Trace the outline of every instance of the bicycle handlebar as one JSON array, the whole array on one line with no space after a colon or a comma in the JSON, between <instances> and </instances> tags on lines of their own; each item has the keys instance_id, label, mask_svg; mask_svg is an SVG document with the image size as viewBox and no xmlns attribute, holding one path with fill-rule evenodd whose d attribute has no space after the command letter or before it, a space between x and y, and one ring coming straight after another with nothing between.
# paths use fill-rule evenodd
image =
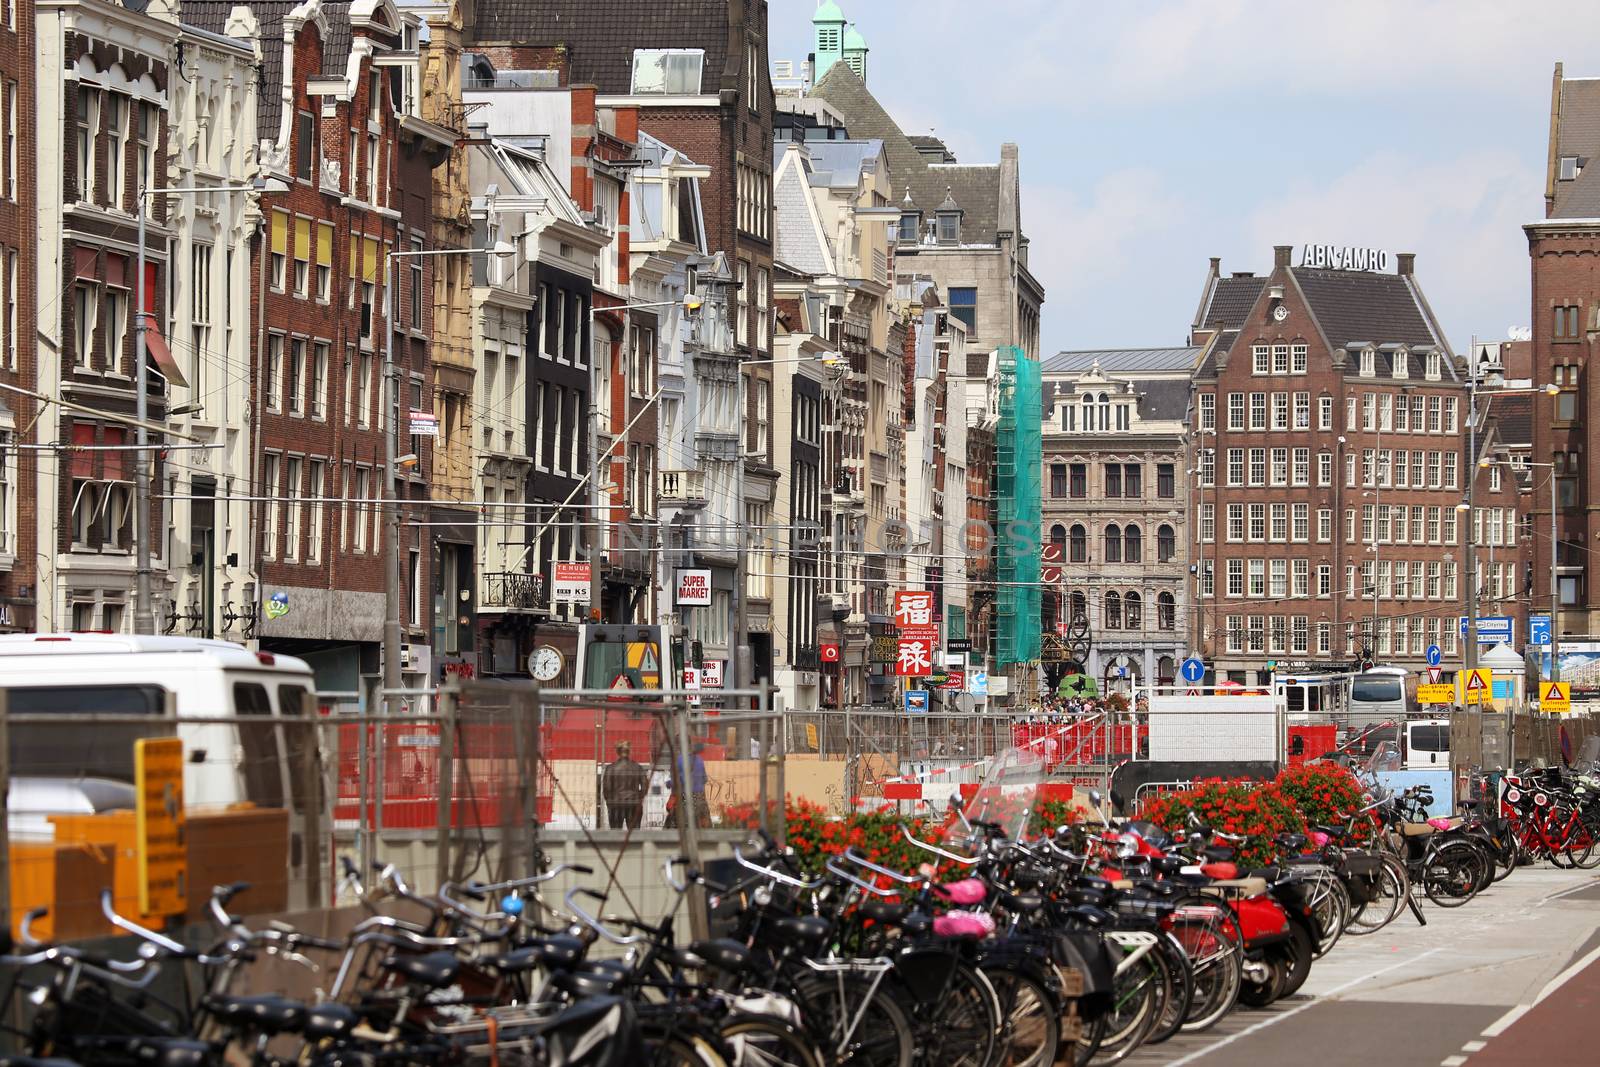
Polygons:
<instances>
[{"instance_id":1,"label":"bicycle handlebar","mask_svg":"<svg viewBox=\"0 0 1600 1067\"><path fill-rule=\"evenodd\" d=\"M944 858L964 866L975 866L979 861L979 857L964 857L948 851L913 836L906 824L901 824L900 828L902 834L907 841L915 845Z\"/></svg>"}]
</instances>

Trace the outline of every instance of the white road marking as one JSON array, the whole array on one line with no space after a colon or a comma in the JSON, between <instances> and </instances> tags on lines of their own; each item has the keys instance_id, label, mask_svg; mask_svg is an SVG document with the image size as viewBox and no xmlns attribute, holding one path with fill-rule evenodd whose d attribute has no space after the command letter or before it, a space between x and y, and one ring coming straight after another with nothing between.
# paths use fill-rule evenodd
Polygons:
<instances>
[{"instance_id":1,"label":"white road marking","mask_svg":"<svg viewBox=\"0 0 1600 1067\"><path fill-rule=\"evenodd\" d=\"M1517 1005L1510 1009L1498 1020L1482 1031L1482 1036L1488 1038L1496 1038L1530 1010L1532 1005Z\"/></svg>"},{"instance_id":2,"label":"white road marking","mask_svg":"<svg viewBox=\"0 0 1600 1067\"><path fill-rule=\"evenodd\" d=\"M1299 1004L1291 1009L1254 1024L1245 1029L1169 1063L1166 1067L1182 1067L1223 1048L1241 1039L1288 1019L1321 1002L1335 1000L1339 994L1391 971L1416 963L1445 950L1441 947L1429 950L1411 958L1397 962L1373 972L1355 978L1332 989L1325 993Z\"/></svg>"},{"instance_id":3,"label":"white road marking","mask_svg":"<svg viewBox=\"0 0 1600 1067\"><path fill-rule=\"evenodd\" d=\"M1498 1037L1533 1007L1542 1002L1584 969L1600 958L1600 946L1589 952L1566 968L1545 985L1531 1003L1516 1005L1489 1027L1482 1031L1482 1036L1488 1038Z\"/></svg>"},{"instance_id":4,"label":"white road marking","mask_svg":"<svg viewBox=\"0 0 1600 1067\"><path fill-rule=\"evenodd\" d=\"M1464 1043L1462 1047L1464 1052L1473 1053L1480 1051L1487 1046L1487 1042L1479 1040L1475 1040Z\"/></svg>"},{"instance_id":5,"label":"white road marking","mask_svg":"<svg viewBox=\"0 0 1600 1067\"><path fill-rule=\"evenodd\" d=\"M1453 1055L1446 1058L1441 1061L1441 1067L1460 1067L1467 1062L1467 1057L1463 1055Z\"/></svg>"}]
</instances>

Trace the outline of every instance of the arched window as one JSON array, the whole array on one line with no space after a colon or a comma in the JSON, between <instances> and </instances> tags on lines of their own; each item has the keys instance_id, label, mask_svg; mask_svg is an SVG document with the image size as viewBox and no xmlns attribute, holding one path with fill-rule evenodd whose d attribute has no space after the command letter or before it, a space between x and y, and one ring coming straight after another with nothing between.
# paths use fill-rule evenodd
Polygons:
<instances>
[{"instance_id":1,"label":"arched window","mask_svg":"<svg viewBox=\"0 0 1600 1067\"><path fill-rule=\"evenodd\" d=\"M1140 596L1137 592L1129 591L1124 600L1126 628L1132 630L1142 629L1142 601Z\"/></svg>"},{"instance_id":2,"label":"arched window","mask_svg":"<svg viewBox=\"0 0 1600 1067\"><path fill-rule=\"evenodd\" d=\"M1120 596L1115 591L1106 593L1104 602L1105 624L1105 629L1122 629L1122 608Z\"/></svg>"},{"instance_id":3,"label":"arched window","mask_svg":"<svg viewBox=\"0 0 1600 1067\"><path fill-rule=\"evenodd\" d=\"M1104 539L1104 562L1111 563L1122 562L1122 533L1120 527L1115 524L1110 524L1105 528Z\"/></svg>"},{"instance_id":4,"label":"arched window","mask_svg":"<svg viewBox=\"0 0 1600 1067\"><path fill-rule=\"evenodd\" d=\"M1123 562L1133 563L1142 562L1142 532L1136 524L1130 524L1125 528Z\"/></svg>"},{"instance_id":5,"label":"arched window","mask_svg":"<svg viewBox=\"0 0 1600 1067\"><path fill-rule=\"evenodd\" d=\"M1175 629L1175 598L1170 592L1163 592L1158 594L1157 604L1158 614L1158 627L1162 630L1170 631Z\"/></svg>"},{"instance_id":6,"label":"arched window","mask_svg":"<svg viewBox=\"0 0 1600 1067\"><path fill-rule=\"evenodd\" d=\"M1158 529L1158 562L1164 563L1171 562L1175 555L1175 531L1170 525L1163 524Z\"/></svg>"},{"instance_id":7,"label":"arched window","mask_svg":"<svg viewBox=\"0 0 1600 1067\"><path fill-rule=\"evenodd\" d=\"M1058 523L1051 527L1050 542L1059 549L1056 559L1064 559L1067 540L1066 528Z\"/></svg>"},{"instance_id":8,"label":"arched window","mask_svg":"<svg viewBox=\"0 0 1600 1067\"><path fill-rule=\"evenodd\" d=\"M1087 619L1086 596L1080 591L1074 591L1069 596L1068 603L1069 607L1068 622L1081 618Z\"/></svg>"},{"instance_id":9,"label":"arched window","mask_svg":"<svg viewBox=\"0 0 1600 1067\"><path fill-rule=\"evenodd\" d=\"M1085 527L1080 524L1076 524L1071 528L1069 547L1069 561L1073 563L1087 563L1087 535Z\"/></svg>"},{"instance_id":10,"label":"arched window","mask_svg":"<svg viewBox=\"0 0 1600 1067\"><path fill-rule=\"evenodd\" d=\"M1098 396L1099 415L1098 428L1102 431L1109 430L1111 426L1110 404L1108 394L1101 392Z\"/></svg>"},{"instance_id":11,"label":"arched window","mask_svg":"<svg viewBox=\"0 0 1600 1067\"><path fill-rule=\"evenodd\" d=\"M1082 395L1081 400L1083 408L1083 431L1092 432L1095 428L1093 401L1092 395L1086 393Z\"/></svg>"}]
</instances>

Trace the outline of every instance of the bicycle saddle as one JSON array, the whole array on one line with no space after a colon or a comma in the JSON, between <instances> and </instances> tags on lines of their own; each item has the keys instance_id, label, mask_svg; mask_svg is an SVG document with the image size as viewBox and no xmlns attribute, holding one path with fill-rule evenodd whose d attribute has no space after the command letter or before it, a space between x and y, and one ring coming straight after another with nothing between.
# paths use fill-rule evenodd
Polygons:
<instances>
[{"instance_id":1,"label":"bicycle saddle","mask_svg":"<svg viewBox=\"0 0 1600 1067\"><path fill-rule=\"evenodd\" d=\"M860 910L862 917L877 923L890 924L898 924L909 913L909 907L903 903L878 900L868 900L861 905Z\"/></svg>"},{"instance_id":2,"label":"bicycle saddle","mask_svg":"<svg viewBox=\"0 0 1600 1067\"><path fill-rule=\"evenodd\" d=\"M1018 894L1002 891L999 895L999 903L1008 910L1024 914L1032 914L1043 908L1045 902L1043 897L1035 893L1024 893Z\"/></svg>"},{"instance_id":3,"label":"bicycle saddle","mask_svg":"<svg viewBox=\"0 0 1600 1067\"><path fill-rule=\"evenodd\" d=\"M298 1029L304 1024L307 1008L304 1003L271 994L242 996L208 995L202 1003L212 1014L228 1023L268 1033L276 1033Z\"/></svg>"},{"instance_id":4,"label":"bicycle saddle","mask_svg":"<svg viewBox=\"0 0 1600 1067\"><path fill-rule=\"evenodd\" d=\"M551 984L554 988L569 995L575 1000L582 1000L590 997L610 995L623 980L623 975L609 969L565 972L552 977Z\"/></svg>"},{"instance_id":5,"label":"bicycle saddle","mask_svg":"<svg viewBox=\"0 0 1600 1067\"><path fill-rule=\"evenodd\" d=\"M134 1043L132 1050L139 1063L148 1064L152 1067L209 1067L218 1061L220 1050L208 1042L187 1038L143 1038Z\"/></svg>"},{"instance_id":6,"label":"bicycle saddle","mask_svg":"<svg viewBox=\"0 0 1600 1067\"><path fill-rule=\"evenodd\" d=\"M1151 867L1157 873L1168 877L1178 874L1187 863L1182 857L1174 856L1162 856L1151 859Z\"/></svg>"},{"instance_id":7,"label":"bicycle saddle","mask_svg":"<svg viewBox=\"0 0 1600 1067\"><path fill-rule=\"evenodd\" d=\"M355 1027L359 1020L355 1012L346 1005L334 1003L326 1003L310 1009L307 1014L304 1027L304 1035L308 1041L314 1042L326 1039L339 1039L348 1036Z\"/></svg>"},{"instance_id":8,"label":"bicycle saddle","mask_svg":"<svg viewBox=\"0 0 1600 1067\"><path fill-rule=\"evenodd\" d=\"M380 963L383 968L419 984L437 988L450 984L455 978L461 968L461 960L451 952L439 951L421 955L407 956L389 956Z\"/></svg>"},{"instance_id":9,"label":"bicycle saddle","mask_svg":"<svg viewBox=\"0 0 1600 1067\"><path fill-rule=\"evenodd\" d=\"M775 932L783 939L802 946L819 942L828 936L831 926L827 920L818 916L800 916L779 919L774 925Z\"/></svg>"},{"instance_id":10,"label":"bicycle saddle","mask_svg":"<svg viewBox=\"0 0 1600 1067\"><path fill-rule=\"evenodd\" d=\"M1436 828L1427 822L1409 823L1400 824L1400 834L1405 837L1418 837L1429 836L1436 832Z\"/></svg>"},{"instance_id":11,"label":"bicycle saddle","mask_svg":"<svg viewBox=\"0 0 1600 1067\"><path fill-rule=\"evenodd\" d=\"M735 940L723 938L691 942L687 950L711 969L732 973L742 971L750 965L751 953L749 949Z\"/></svg>"}]
</instances>

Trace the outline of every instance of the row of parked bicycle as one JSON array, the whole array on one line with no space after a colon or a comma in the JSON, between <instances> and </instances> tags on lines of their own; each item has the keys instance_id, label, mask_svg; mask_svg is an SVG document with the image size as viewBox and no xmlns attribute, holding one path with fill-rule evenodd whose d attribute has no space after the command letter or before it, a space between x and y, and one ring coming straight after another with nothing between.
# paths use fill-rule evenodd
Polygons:
<instances>
[{"instance_id":1,"label":"row of parked bicycle","mask_svg":"<svg viewBox=\"0 0 1600 1067\"><path fill-rule=\"evenodd\" d=\"M1341 824L1277 838L1274 866L1241 871L1233 856L1248 841L1197 822L1174 834L1138 820L1067 828L1021 840L1001 783L981 793L944 842L918 841L928 860L915 871L894 871L851 849L807 875L790 852L759 836L735 855L737 878L722 885L675 859L661 873L679 900L693 895L720 927L715 938L680 942L681 906L655 921L603 913L605 892L576 887L554 902L544 892L555 878L600 880L587 868L564 866L496 884L446 885L433 895L414 892L393 867L382 867L369 890L346 860L347 883L371 905L386 897L410 901L421 921L372 913L340 940L312 936L275 922L252 930L228 910L246 886L217 887L210 900L215 942L198 950L116 914L106 893L106 917L138 942L129 960L30 940L31 913L7 956L25 1056L0 1057L0 1065L141 1064L187 1067L246 1062L254 1065L523 1064L535 1067L984 1067L1114 1063L1144 1045L1213 1026L1241 1003L1258 1007L1295 992L1338 939L1377 931L1408 909L1425 923L1414 889L1438 907L1457 907L1531 858L1592 866L1600 823L1594 779L1550 772L1507 782L1496 808L1449 820L1426 819L1427 790L1389 794L1370 781L1367 803ZM308 967L323 986L309 1002L259 991L261 961L276 958ZM164 969L191 980L157 983Z\"/></svg>"}]
</instances>

